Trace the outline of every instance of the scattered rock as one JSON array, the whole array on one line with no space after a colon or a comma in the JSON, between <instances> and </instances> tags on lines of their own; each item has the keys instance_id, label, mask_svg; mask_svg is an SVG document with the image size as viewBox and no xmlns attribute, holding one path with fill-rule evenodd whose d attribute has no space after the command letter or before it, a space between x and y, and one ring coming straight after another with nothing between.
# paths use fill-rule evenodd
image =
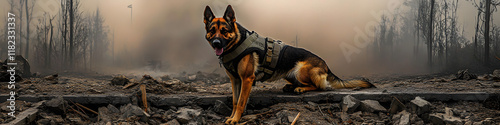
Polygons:
<instances>
[{"instance_id":1,"label":"scattered rock","mask_svg":"<svg viewBox=\"0 0 500 125\"><path fill-rule=\"evenodd\" d=\"M111 79L111 84L114 85L120 85L122 86L127 84L131 81L129 79L122 75L118 75L120 76L113 77L112 81Z\"/></svg>"},{"instance_id":2,"label":"scattered rock","mask_svg":"<svg viewBox=\"0 0 500 125\"><path fill-rule=\"evenodd\" d=\"M130 104L120 107L120 111L122 114L120 117L120 119L126 119L132 116L136 116L144 118L150 115L148 114L144 111L144 110L137 106L135 105Z\"/></svg>"},{"instance_id":3,"label":"scattered rock","mask_svg":"<svg viewBox=\"0 0 500 125\"><path fill-rule=\"evenodd\" d=\"M228 107L225 103L219 100L216 100L215 104L213 108L213 111L219 114L227 116L231 115L232 111L232 109Z\"/></svg>"},{"instance_id":4,"label":"scattered rock","mask_svg":"<svg viewBox=\"0 0 500 125\"><path fill-rule=\"evenodd\" d=\"M165 75L160 77L162 81L165 81L173 79L168 75Z\"/></svg>"},{"instance_id":5,"label":"scattered rock","mask_svg":"<svg viewBox=\"0 0 500 125\"><path fill-rule=\"evenodd\" d=\"M493 71L492 75L492 79L495 80L500 80L500 69L497 69Z\"/></svg>"},{"instance_id":6,"label":"scattered rock","mask_svg":"<svg viewBox=\"0 0 500 125\"><path fill-rule=\"evenodd\" d=\"M190 75L186 78L190 81L195 81L196 79L196 75Z\"/></svg>"},{"instance_id":7,"label":"scattered rock","mask_svg":"<svg viewBox=\"0 0 500 125\"><path fill-rule=\"evenodd\" d=\"M112 120L111 116L112 117L111 115L110 117L111 114L109 110L107 109L109 108L103 107L99 107L98 109L99 121L107 122L111 122Z\"/></svg>"},{"instance_id":8,"label":"scattered rock","mask_svg":"<svg viewBox=\"0 0 500 125\"><path fill-rule=\"evenodd\" d=\"M407 108L406 107L400 100L395 97L393 97L393 101L392 99L391 104L389 109L389 113L394 114L403 110Z\"/></svg>"},{"instance_id":9,"label":"scattered rock","mask_svg":"<svg viewBox=\"0 0 500 125\"><path fill-rule=\"evenodd\" d=\"M443 115L442 113L438 114L439 113L432 113L434 114L430 114L429 117L429 122L436 125L444 125L445 123L442 116Z\"/></svg>"},{"instance_id":10,"label":"scattered rock","mask_svg":"<svg viewBox=\"0 0 500 125\"><path fill-rule=\"evenodd\" d=\"M458 125L463 124L462 120L459 118L452 116L451 117L448 113L442 114L444 113L433 113L429 115L429 119L431 123L438 125L445 124L449 124Z\"/></svg>"},{"instance_id":11,"label":"scattered rock","mask_svg":"<svg viewBox=\"0 0 500 125\"><path fill-rule=\"evenodd\" d=\"M350 95L346 95L348 96L344 96L342 102L342 110L343 112L352 113L355 111L360 104L360 101L359 100L355 98Z\"/></svg>"},{"instance_id":12,"label":"scattered rock","mask_svg":"<svg viewBox=\"0 0 500 125\"><path fill-rule=\"evenodd\" d=\"M46 102L45 105L49 110L60 111L61 111L61 112L65 110L65 106L64 106L67 102L64 100L62 96L58 96L60 97L54 98Z\"/></svg>"},{"instance_id":13,"label":"scattered rock","mask_svg":"<svg viewBox=\"0 0 500 125\"><path fill-rule=\"evenodd\" d=\"M500 94L491 94L491 96L489 96L485 101L484 99L483 106L487 108L492 109L500 110Z\"/></svg>"},{"instance_id":14,"label":"scattered rock","mask_svg":"<svg viewBox=\"0 0 500 125\"><path fill-rule=\"evenodd\" d=\"M379 102L374 100L363 100L365 101L361 101L360 109L363 111L368 112L385 112L388 110L382 106L381 106Z\"/></svg>"},{"instance_id":15,"label":"scattered rock","mask_svg":"<svg viewBox=\"0 0 500 125\"><path fill-rule=\"evenodd\" d=\"M201 114L201 110L191 109L183 107L182 107L175 113L177 114L176 117L177 121L181 123L182 124L187 124L193 120L193 119L197 117Z\"/></svg>"},{"instance_id":16,"label":"scattered rock","mask_svg":"<svg viewBox=\"0 0 500 125\"><path fill-rule=\"evenodd\" d=\"M45 80L54 81L58 80L58 74L57 73L55 74L44 77Z\"/></svg>"},{"instance_id":17,"label":"scattered rock","mask_svg":"<svg viewBox=\"0 0 500 125\"><path fill-rule=\"evenodd\" d=\"M120 113L120 110L118 109L113 105L109 104L107 107L108 110L112 112L110 113Z\"/></svg>"},{"instance_id":18,"label":"scattered rock","mask_svg":"<svg viewBox=\"0 0 500 125\"><path fill-rule=\"evenodd\" d=\"M277 119L281 122L279 123L291 123L295 117L292 115L291 114L288 110L283 110L277 113L276 114Z\"/></svg>"},{"instance_id":19,"label":"scattered rock","mask_svg":"<svg viewBox=\"0 0 500 125\"><path fill-rule=\"evenodd\" d=\"M454 76L457 77L453 80L467 80L476 79L478 78L476 74L469 73L468 70L469 69L464 69L466 70L462 70L458 71L458 73Z\"/></svg>"},{"instance_id":20,"label":"scattered rock","mask_svg":"<svg viewBox=\"0 0 500 125\"><path fill-rule=\"evenodd\" d=\"M175 119L169 121L165 124L168 125L180 125L180 123Z\"/></svg>"},{"instance_id":21,"label":"scattered rock","mask_svg":"<svg viewBox=\"0 0 500 125\"><path fill-rule=\"evenodd\" d=\"M6 63L17 63L16 66L16 74L18 74L22 77L26 78L31 77L30 65L26 59L22 56L20 55L16 55L15 58L16 59L12 62L13 61L8 61L8 59L7 58L4 62L4 65L8 64Z\"/></svg>"},{"instance_id":22,"label":"scattered rock","mask_svg":"<svg viewBox=\"0 0 500 125\"><path fill-rule=\"evenodd\" d=\"M410 125L411 121L410 123L410 115L412 115L408 112L404 110L400 112L393 116L392 119L394 121L393 124L396 125Z\"/></svg>"},{"instance_id":23,"label":"scattered rock","mask_svg":"<svg viewBox=\"0 0 500 125\"><path fill-rule=\"evenodd\" d=\"M411 100L410 105L412 113L414 113L418 115L419 115L430 112L431 104L427 101L417 96L414 100Z\"/></svg>"}]
</instances>

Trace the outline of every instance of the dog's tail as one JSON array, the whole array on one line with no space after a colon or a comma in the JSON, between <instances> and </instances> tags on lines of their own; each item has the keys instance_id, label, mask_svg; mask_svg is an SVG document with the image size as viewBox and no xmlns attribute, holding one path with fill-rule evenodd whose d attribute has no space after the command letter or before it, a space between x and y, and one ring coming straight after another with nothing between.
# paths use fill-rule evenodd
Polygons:
<instances>
[{"instance_id":1,"label":"dog's tail","mask_svg":"<svg viewBox=\"0 0 500 125\"><path fill-rule=\"evenodd\" d=\"M356 80L343 80L336 76L330 71L328 73L327 80L330 84L331 87L336 89L347 88L354 88L358 87L365 88L370 88L375 87L374 85L367 80L366 79Z\"/></svg>"}]
</instances>

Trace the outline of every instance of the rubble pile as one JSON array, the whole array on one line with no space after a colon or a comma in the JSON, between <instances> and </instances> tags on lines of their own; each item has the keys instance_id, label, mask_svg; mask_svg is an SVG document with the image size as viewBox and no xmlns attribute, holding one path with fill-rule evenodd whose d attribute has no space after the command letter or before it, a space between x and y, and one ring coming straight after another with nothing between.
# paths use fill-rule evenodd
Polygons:
<instances>
[{"instance_id":1,"label":"rubble pile","mask_svg":"<svg viewBox=\"0 0 500 125\"><path fill-rule=\"evenodd\" d=\"M174 77L172 78L180 80L183 82L187 83L191 82L195 82L203 84L214 85L226 83L230 82L229 78L225 75L223 75L215 73L207 73L199 71L193 74L188 74L184 72L178 75L174 75ZM169 76L164 76L163 75L162 80L166 80L173 79Z\"/></svg>"},{"instance_id":2,"label":"rubble pile","mask_svg":"<svg viewBox=\"0 0 500 125\"><path fill-rule=\"evenodd\" d=\"M165 81L157 80L150 76L150 75L144 74L140 81L136 81L135 79L129 79L125 76L121 75L114 77L111 81L111 85L119 86L123 86L122 89L130 89L134 88L139 85L146 85L146 89L147 93L162 94L169 94L179 92L197 92L197 89L195 88L191 85L185 83L177 79L172 79Z\"/></svg>"}]
</instances>

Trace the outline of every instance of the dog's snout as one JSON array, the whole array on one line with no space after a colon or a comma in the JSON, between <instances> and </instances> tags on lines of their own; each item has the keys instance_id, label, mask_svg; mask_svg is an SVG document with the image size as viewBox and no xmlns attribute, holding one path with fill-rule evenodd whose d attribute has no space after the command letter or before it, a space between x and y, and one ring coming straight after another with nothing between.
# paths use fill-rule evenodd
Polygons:
<instances>
[{"instance_id":1,"label":"dog's snout","mask_svg":"<svg viewBox=\"0 0 500 125\"><path fill-rule=\"evenodd\" d=\"M212 41L213 46L216 47L221 47L221 41L217 39L216 39Z\"/></svg>"}]
</instances>

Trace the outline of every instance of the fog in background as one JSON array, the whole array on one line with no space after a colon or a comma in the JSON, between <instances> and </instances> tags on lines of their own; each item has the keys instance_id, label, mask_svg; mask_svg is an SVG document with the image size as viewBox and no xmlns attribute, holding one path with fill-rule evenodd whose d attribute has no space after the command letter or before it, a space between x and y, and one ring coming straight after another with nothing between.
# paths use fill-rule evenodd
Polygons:
<instances>
[{"instance_id":1,"label":"fog in background","mask_svg":"<svg viewBox=\"0 0 500 125\"><path fill-rule=\"evenodd\" d=\"M236 20L248 30L255 31L260 35L278 39L289 45L301 47L311 51L325 60L333 72L340 76L369 75L383 73L394 73L398 72L402 74L421 73L428 73L425 67L425 60L412 58L412 42L403 42L399 44L408 44L408 48L395 48L401 50L409 50L394 54L397 56L390 65L374 65L368 47L356 47L361 51L348 56L342 51L341 44L354 44L355 38L358 33L354 29L359 28L363 31L376 30L369 25L373 23L379 24L381 13L387 14L389 19L406 11L402 0L314 0L310 1L296 0L275 0L271 1L263 0L231 0L227 1L219 0L145 0L81 0L81 7L84 12L94 12L98 7L101 12L110 31L114 32L115 50L115 59L128 65L115 68L129 71L145 67L147 61L153 58L162 59L162 66L161 71L169 73L186 71L187 72L194 72L198 71L223 73L223 68L219 66L218 58L204 37L205 31L203 21L203 12L206 5L210 6L217 17L221 17L227 5L231 4L235 10ZM458 25L463 25L465 38L471 41L474 35L475 21L477 10L469 1L460 0L458 10ZM9 9L7 0L0 0L0 16L5 17ZM500 13L496 12L492 16L493 20L492 25L500 25L500 20L496 20ZM127 5L132 5L133 14L131 19L131 10ZM109 50L105 55L110 56L111 46L109 46ZM35 7L35 12L44 10ZM425 46L422 44L422 52L425 52ZM5 20L1 19L0 24L5 24ZM115 66L106 63L106 67ZM108 38L113 38L111 32ZM364 30L367 25L369 30Z\"/></svg>"}]
</instances>

